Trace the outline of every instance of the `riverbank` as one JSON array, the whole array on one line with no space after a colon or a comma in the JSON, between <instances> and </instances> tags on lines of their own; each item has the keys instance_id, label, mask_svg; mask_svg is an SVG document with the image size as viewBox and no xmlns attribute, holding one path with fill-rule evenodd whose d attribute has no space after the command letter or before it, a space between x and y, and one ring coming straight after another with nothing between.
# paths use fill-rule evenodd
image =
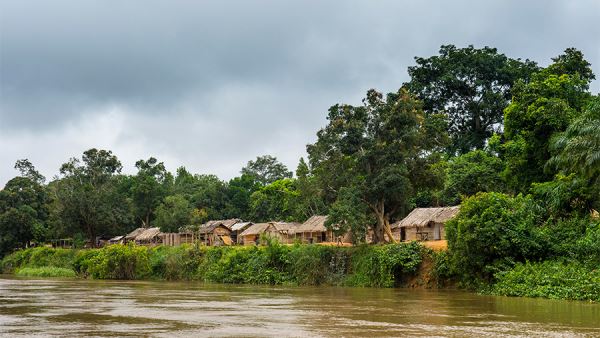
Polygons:
<instances>
[{"instance_id":1,"label":"riverbank","mask_svg":"<svg viewBox=\"0 0 600 338\"><path fill-rule=\"evenodd\" d=\"M98 249L57 249L41 247L17 251L3 259L0 267L2 272L19 276L130 280L200 281L213 283L312 286L317 285L388 288L396 287L419 288L456 288L457 276L453 274L447 251L435 251L416 242L373 246L342 247L313 245L283 245L270 241L266 246L239 247L209 247L200 245L164 246L150 247L131 245L113 245ZM469 289L477 292L495 295L580 300L600 302L600 271L575 261L549 260L535 263L518 264L511 268L497 272L494 280Z\"/></svg>"},{"instance_id":2,"label":"riverbank","mask_svg":"<svg viewBox=\"0 0 600 338\"><path fill-rule=\"evenodd\" d=\"M219 283L285 285L319 285L373 287L392 287L432 285L436 282L430 275L419 270L425 257L429 257L434 252L417 243L395 244L376 246L339 247L312 245L281 245L274 241L264 246L240 247L208 247L199 245L165 246L150 247L131 245L113 245L98 249L69 249L35 248L18 251L2 259L2 271L9 274L34 276L39 270L40 276L50 276L52 271L56 272L56 277L70 276L74 275L81 278L135 280L195 280Z\"/></svg>"}]
</instances>

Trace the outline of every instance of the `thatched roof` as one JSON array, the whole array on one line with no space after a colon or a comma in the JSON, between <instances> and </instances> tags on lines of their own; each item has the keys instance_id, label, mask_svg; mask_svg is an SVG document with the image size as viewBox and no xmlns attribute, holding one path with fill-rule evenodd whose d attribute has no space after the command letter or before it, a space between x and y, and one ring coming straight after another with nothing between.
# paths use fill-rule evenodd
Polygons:
<instances>
[{"instance_id":1,"label":"thatched roof","mask_svg":"<svg viewBox=\"0 0 600 338\"><path fill-rule=\"evenodd\" d=\"M231 226L231 230L234 231L242 231L253 224L252 222L238 222Z\"/></svg>"},{"instance_id":2,"label":"thatched roof","mask_svg":"<svg viewBox=\"0 0 600 338\"><path fill-rule=\"evenodd\" d=\"M416 208L403 219L401 221L395 222L392 226L392 228L402 227L425 226L431 222L438 223L445 223L449 220L456 216L459 211L460 206L454 206L452 207L424 208Z\"/></svg>"},{"instance_id":3,"label":"thatched roof","mask_svg":"<svg viewBox=\"0 0 600 338\"><path fill-rule=\"evenodd\" d=\"M319 232L324 232L328 230L325 226L325 223L328 217L329 216L325 216L316 215L312 216L299 227L296 229L296 233Z\"/></svg>"},{"instance_id":4,"label":"thatched roof","mask_svg":"<svg viewBox=\"0 0 600 338\"><path fill-rule=\"evenodd\" d=\"M110 241L118 241L122 240L125 236L116 236L112 238L111 237Z\"/></svg>"},{"instance_id":5,"label":"thatched roof","mask_svg":"<svg viewBox=\"0 0 600 338\"><path fill-rule=\"evenodd\" d=\"M272 223L256 223L251 225L245 230L240 234L241 236L258 235L264 233L271 224Z\"/></svg>"},{"instance_id":6,"label":"thatched roof","mask_svg":"<svg viewBox=\"0 0 600 338\"><path fill-rule=\"evenodd\" d=\"M160 228L156 227L152 228L148 228L134 239L137 241L144 241L151 240L155 237L160 234Z\"/></svg>"},{"instance_id":7,"label":"thatched roof","mask_svg":"<svg viewBox=\"0 0 600 338\"><path fill-rule=\"evenodd\" d=\"M270 222L271 226L271 228L269 229L268 227L267 231L271 229L278 232L292 234L297 232L301 225L301 223L293 222L287 223L289 222Z\"/></svg>"},{"instance_id":8,"label":"thatched roof","mask_svg":"<svg viewBox=\"0 0 600 338\"><path fill-rule=\"evenodd\" d=\"M199 234L204 234L211 233L216 229L220 227L221 227L227 230L227 231L231 231L229 227L225 226L223 223L219 222L208 222L201 226L198 231Z\"/></svg>"},{"instance_id":9,"label":"thatched roof","mask_svg":"<svg viewBox=\"0 0 600 338\"><path fill-rule=\"evenodd\" d=\"M242 221L241 219L228 219L226 220L211 220L205 223L200 227L204 227L213 226L216 224L221 224L228 228L229 230L235 224Z\"/></svg>"},{"instance_id":10,"label":"thatched roof","mask_svg":"<svg viewBox=\"0 0 600 338\"><path fill-rule=\"evenodd\" d=\"M133 240L147 229L148 228L137 228L125 236L126 239L129 240Z\"/></svg>"}]
</instances>

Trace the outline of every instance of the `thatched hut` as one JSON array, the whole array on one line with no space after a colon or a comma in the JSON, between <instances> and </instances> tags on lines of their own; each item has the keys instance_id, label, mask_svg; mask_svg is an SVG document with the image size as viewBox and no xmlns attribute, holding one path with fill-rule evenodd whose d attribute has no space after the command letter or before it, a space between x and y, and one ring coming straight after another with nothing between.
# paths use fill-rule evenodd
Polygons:
<instances>
[{"instance_id":1,"label":"thatched hut","mask_svg":"<svg viewBox=\"0 0 600 338\"><path fill-rule=\"evenodd\" d=\"M112 238L108 241L108 244L122 244L124 242L125 236L116 236Z\"/></svg>"},{"instance_id":2,"label":"thatched hut","mask_svg":"<svg viewBox=\"0 0 600 338\"><path fill-rule=\"evenodd\" d=\"M230 245L234 244L230 236L231 230L221 222L211 222L203 225L199 228L198 233L198 239L205 244L211 246Z\"/></svg>"},{"instance_id":3,"label":"thatched hut","mask_svg":"<svg viewBox=\"0 0 600 338\"><path fill-rule=\"evenodd\" d=\"M135 241L136 238L148 228L139 227L141 228L136 228L136 229L132 231L123 238L123 243L132 242L130 241Z\"/></svg>"},{"instance_id":4,"label":"thatched hut","mask_svg":"<svg viewBox=\"0 0 600 338\"><path fill-rule=\"evenodd\" d=\"M160 236L161 232L160 233L160 228L156 227L152 227L154 228L147 228L140 234L135 237L135 240L136 244L145 245L154 245L161 244L162 240Z\"/></svg>"},{"instance_id":5,"label":"thatched hut","mask_svg":"<svg viewBox=\"0 0 600 338\"><path fill-rule=\"evenodd\" d=\"M254 223L250 222L237 222L230 227L231 231L231 237L233 242L237 244L242 244L243 240L241 233L251 226Z\"/></svg>"},{"instance_id":6,"label":"thatched hut","mask_svg":"<svg viewBox=\"0 0 600 338\"><path fill-rule=\"evenodd\" d=\"M392 232L397 241L404 241L417 240L424 241L445 239L445 223L457 215L459 211L459 206L451 207L423 208L416 208L403 219L391 225Z\"/></svg>"},{"instance_id":7,"label":"thatched hut","mask_svg":"<svg viewBox=\"0 0 600 338\"><path fill-rule=\"evenodd\" d=\"M266 228L264 233L269 237L278 239L280 243L288 244L293 243L295 236L296 231L301 227L301 223L293 222L290 223L286 222L269 222L270 226Z\"/></svg>"},{"instance_id":8,"label":"thatched hut","mask_svg":"<svg viewBox=\"0 0 600 338\"><path fill-rule=\"evenodd\" d=\"M238 241L241 241L241 244L246 245L250 245L259 244L260 235L264 234L267 229L270 225L270 223L256 223L251 225L241 232L238 237Z\"/></svg>"},{"instance_id":9,"label":"thatched hut","mask_svg":"<svg viewBox=\"0 0 600 338\"><path fill-rule=\"evenodd\" d=\"M311 217L296 229L295 236L299 240L304 243L334 242L336 240L333 231L329 230L325 227L325 223L327 220L328 216L315 215Z\"/></svg>"}]
</instances>

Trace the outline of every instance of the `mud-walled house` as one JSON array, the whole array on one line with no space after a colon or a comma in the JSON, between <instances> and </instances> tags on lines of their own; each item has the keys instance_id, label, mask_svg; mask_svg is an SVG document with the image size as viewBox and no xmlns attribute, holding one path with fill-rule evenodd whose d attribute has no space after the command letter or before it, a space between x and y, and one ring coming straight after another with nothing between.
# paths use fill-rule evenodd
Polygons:
<instances>
[{"instance_id":1,"label":"mud-walled house","mask_svg":"<svg viewBox=\"0 0 600 338\"><path fill-rule=\"evenodd\" d=\"M421 241L440 240L445 239L445 226L446 222L455 217L459 211L459 206L451 207L421 208L416 208L403 219L391 225L392 233L397 241L407 241L416 240Z\"/></svg>"}]
</instances>

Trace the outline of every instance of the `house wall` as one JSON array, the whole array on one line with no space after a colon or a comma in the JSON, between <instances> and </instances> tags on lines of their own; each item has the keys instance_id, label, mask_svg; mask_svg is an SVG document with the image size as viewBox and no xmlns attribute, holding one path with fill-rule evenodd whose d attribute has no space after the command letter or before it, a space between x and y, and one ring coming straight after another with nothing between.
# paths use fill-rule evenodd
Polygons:
<instances>
[{"instance_id":1,"label":"house wall","mask_svg":"<svg viewBox=\"0 0 600 338\"><path fill-rule=\"evenodd\" d=\"M427 241L434 241L434 225L432 224L431 226L419 227L405 227L406 235L406 240L408 241L417 240L421 240L423 235L419 235L418 232L427 234ZM445 232L445 228L444 224L440 223L440 239L446 239ZM398 236L400 236L400 232L398 230Z\"/></svg>"}]
</instances>

